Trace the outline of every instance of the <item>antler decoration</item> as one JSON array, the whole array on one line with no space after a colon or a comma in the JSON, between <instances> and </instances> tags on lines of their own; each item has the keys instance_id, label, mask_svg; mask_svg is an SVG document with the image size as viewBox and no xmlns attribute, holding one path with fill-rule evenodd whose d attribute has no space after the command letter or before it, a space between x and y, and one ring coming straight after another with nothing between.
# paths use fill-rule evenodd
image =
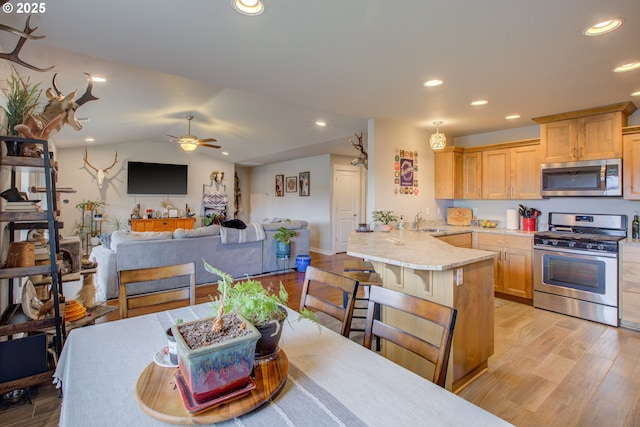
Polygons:
<instances>
[{"instance_id":1,"label":"antler decoration","mask_svg":"<svg viewBox=\"0 0 640 427\"><path fill-rule=\"evenodd\" d=\"M46 36L35 36L31 34L39 28L37 27L31 28L29 25L31 16L29 16L26 21L25 28L23 31L4 25L0 24L0 30L21 36L16 46L12 52L8 53L0 53L0 59L5 59L35 71L44 72L48 71L54 68L54 65L47 68L39 68L25 62L19 58L20 51L27 40L31 40L44 38ZM3 1L2 4L7 3Z\"/></svg>"},{"instance_id":2,"label":"antler decoration","mask_svg":"<svg viewBox=\"0 0 640 427\"><path fill-rule=\"evenodd\" d=\"M99 189L101 189L104 181L107 175L109 170L115 166L118 162L117 150L116 150L114 162L108 167L104 169L99 169L89 163L88 158L88 149L89 148L85 147L85 155L83 159L86 164L92 169L96 172L96 177Z\"/></svg>"},{"instance_id":3,"label":"antler decoration","mask_svg":"<svg viewBox=\"0 0 640 427\"><path fill-rule=\"evenodd\" d=\"M365 150L363 144L363 131L359 135L355 133L354 134L358 140L357 144L352 141L354 140L348 139L355 148L360 151L360 155L352 160L350 164L354 166L362 164L368 170L368 154Z\"/></svg>"}]
</instances>

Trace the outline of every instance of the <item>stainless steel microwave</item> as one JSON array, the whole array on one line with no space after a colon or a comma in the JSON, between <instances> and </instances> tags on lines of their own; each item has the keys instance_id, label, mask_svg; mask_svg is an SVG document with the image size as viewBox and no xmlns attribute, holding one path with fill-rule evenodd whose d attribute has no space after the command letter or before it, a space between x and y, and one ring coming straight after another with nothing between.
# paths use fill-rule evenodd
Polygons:
<instances>
[{"instance_id":1,"label":"stainless steel microwave","mask_svg":"<svg viewBox=\"0 0 640 427\"><path fill-rule=\"evenodd\" d=\"M591 196L622 196L622 159L604 159L587 161L541 164L541 196L546 197Z\"/></svg>"}]
</instances>

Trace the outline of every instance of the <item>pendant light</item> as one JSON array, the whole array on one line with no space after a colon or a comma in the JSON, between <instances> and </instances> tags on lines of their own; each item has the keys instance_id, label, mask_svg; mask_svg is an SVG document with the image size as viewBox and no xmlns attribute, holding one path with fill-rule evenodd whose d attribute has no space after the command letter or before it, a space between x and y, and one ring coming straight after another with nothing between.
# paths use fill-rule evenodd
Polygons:
<instances>
[{"instance_id":1,"label":"pendant light","mask_svg":"<svg viewBox=\"0 0 640 427\"><path fill-rule=\"evenodd\" d=\"M436 133L431 135L430 140L430 145L433 150L440 150L446 147L446 138L444 134L439 132L439 126L444 123L441 121L434 121L433 123L436 127Z\"/></svg>"}]
</instances>

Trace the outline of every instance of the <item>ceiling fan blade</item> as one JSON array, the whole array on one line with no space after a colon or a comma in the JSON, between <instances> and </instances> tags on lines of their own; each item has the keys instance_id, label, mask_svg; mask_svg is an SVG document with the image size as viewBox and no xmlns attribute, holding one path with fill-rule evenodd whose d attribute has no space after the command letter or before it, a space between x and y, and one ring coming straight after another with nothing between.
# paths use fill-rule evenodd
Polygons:
<instances>
[{"instance_id":1,"label":"ceiling fan blade","mask_svg":"<svg viewBox=\"0 0 640 427\"><path fill-rule=\"evenodd\" d=\"M217 142L217 140L213 138L207 138L205 139L198 139L198 142L204 142L202 143L211 142Z\"/></svg>"},{"instance_id":2,"label":"ceiling fan blade","mask_svg":"<svg viewBox=\"0 0 640 427\"><path fill-rule=\"evenodd\" d=\"M207 147L218 149L222 147L218 145L207 144L200 141L198 141L197 144L198 146L202 146Z\"/></svg>"},{"instance_id":3,"label":"ceiling fan blade","mask_svg":"<svg viewBox=\"0 0 640 427\"><path fill-rule=\"evenodd\" d=\"M167 134L167 137L168 135L171 139L172 138L176 140L179 140L180 139L179 137Z\"/></svg>"}]
</instances>

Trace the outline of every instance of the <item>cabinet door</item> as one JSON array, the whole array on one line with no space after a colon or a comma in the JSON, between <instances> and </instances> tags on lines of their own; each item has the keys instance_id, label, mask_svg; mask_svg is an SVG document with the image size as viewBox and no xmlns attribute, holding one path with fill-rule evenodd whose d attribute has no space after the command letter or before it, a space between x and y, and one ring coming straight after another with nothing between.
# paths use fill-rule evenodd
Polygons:
<instances>
[{"instance_id":1,"label":"cabinet door","mask_svg":"<svg viewBox=\"0 0 640 427\"><path fill-rule=\"evenodd\" d=\"M578 128L576 119L569 119L554 122L541 124L540 128L541 136L541 144L543 152L542 159L542 163L548 163L572 161L577 160L578 150L576 146Z\"/></svg>"},{"instance_id":2,"label":"cabinet door","mask_svg":"<svg viewBox=\"0 0 640 427\"><path fill-rule=\"evenodd\" d=\"M510 149L500 149L498 150L490 150L482 152L482 194L484 199L506 199L510 198L509 194L510 190Z\"/></svg>"},{"instance_id":3,"label":"cabinet door","mask_svg":"<svg viewBox=\"0 0 640 427\"><path fill-rule=\"evenodd\" d=\"M633 134L628 134L623 137L624 152L623 161L623 184L624 188L623 193L625 199L634 200L640 200L640 133Z\"/></svg>"},{"instance_id":4,"label":"cabinet door","mask_svg":"<svg viewBox=\"0 0 640 427\"><path fill-rule=\"evenodd\" d=\"M480 250L484 250L498 253L498 255L495 259L494 264L494 292L503 292L503 275L504 265L503 260L504 258L503 247L488 245L480 243L477 248Z\"/></svg>"},{"instance_id":5,"label":"cabinet door","mask_svg":"<svg viewBox=\"0 0 640 427\"><path fill-rule=\"evenodd\" d=\"M471 233L464 233L460 234L440 236L436 238L447 243L453 246L460 247L468 248L472 248L472 238Z\"/></svg>"},{"instance_id":6,"label":"cabinet door","mask_svg":"<svg viewBox=\"0 0 640 427\"><path fill-rule=\"evenodd\" d=\"M511 149L511 185L510 198L515 199L537 199L541 198L540 191L540 162L539 158L540 154L539 145L523 146Z\"/></svg>"},{"instance_id":7,"label":"cabinet door","mask_svg":"<svg viewBox=\"0 0 640 427\"><path fill-rule=\"evenodd\" d=\"M620 307L621 325L635 329L640 329L640 261L640 248L628 245L621 246Z\"/></svg>"},{"instance_id":8,"label":"cabinet door","mask_svg":"<svg viewBox=\"0 0 640 427\"><path fill-rule=\"evenodd\" d=\"M175 222L175 226L176 228L189 229L193 229L194 221L193 219L189 218L185 218L181 219L176 219Z\"/></svg>"},{"instance_id":9,"label":"cabinet door","mask_svg":"<svg viewBox=\"0 0 640 427\"><path fill-rule=\"evenodd\" d=\"M435 198L440 199L451 199L462 198L462 154L458 152L442 152L434 154L434 188Z\"/></svg>"},{"instance_id":10,"label":"cabinet door","mask_svg":"<svg viewBox=\"0 0 640 427\"><path fill-rule=\"evenodd\" d=\"M620 158L622 155L622 126L623 116L621 112L615 112L586 117L578 119L578 156L579 160L594 160L612 158Z\"/></svg>"},{"instance_id":11,"label":"cabinet door","mask_svg":"<svg viewBox=\"0 0 640 427\"><path fill-rule=\"evenodd\" d=\"M515 249L505 249L505 255L503 271L503 292L507 294L516 296L528 299L532 299L532 254L531 250Z\"/></svg>"},{"instance_id":12,"label":"cabinet door","mask_svg":"<svg viewBox=\"0 0 640 427\"><path fill-rule=\"evenodd\" d=\"M463 181L462 186L463 198L468 199L478 199L482 198L482 157L481 152L476 152L474 153L465 153L463 156Z\"/></svg>"}]
</instances>

